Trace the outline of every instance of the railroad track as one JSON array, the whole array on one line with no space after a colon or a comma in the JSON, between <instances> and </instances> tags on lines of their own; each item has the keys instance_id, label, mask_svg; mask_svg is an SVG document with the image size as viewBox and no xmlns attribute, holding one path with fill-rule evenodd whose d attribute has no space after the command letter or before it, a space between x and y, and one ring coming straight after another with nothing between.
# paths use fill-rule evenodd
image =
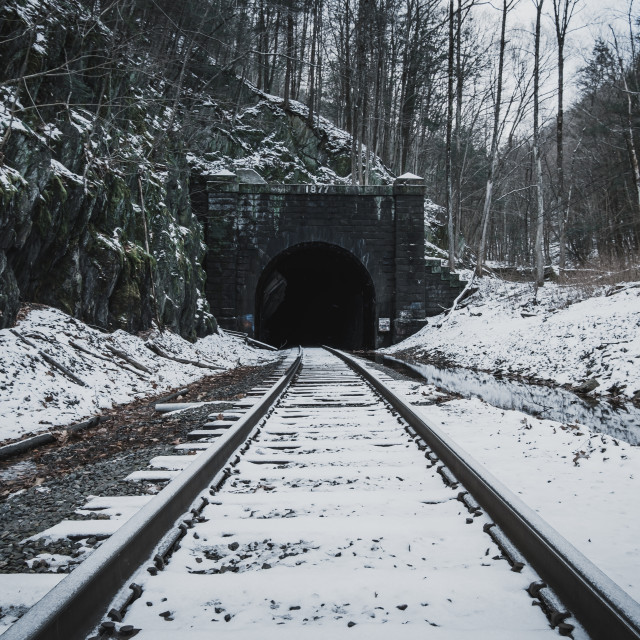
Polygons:
<instances>
[{"instance_id":1,"label":"railroad track","mask_svg":"<svg viewBox=\"0 0 640 640\"><path fill-rule=\"evenodd\" d=\"M130 518L99 549L7 631L2 640L100 637L177 638L290 636L319 637L412 637L538 638L572 634L576 638L640 638L639 606L453 443L388 389L380 377L361 365L358 374L339 357L324 350L307 350L271 388L256 390L257 402L231 420L220 420L199 436L212 442L193 442L199 454L168 486Z\"/></svg>"}]
</instances>

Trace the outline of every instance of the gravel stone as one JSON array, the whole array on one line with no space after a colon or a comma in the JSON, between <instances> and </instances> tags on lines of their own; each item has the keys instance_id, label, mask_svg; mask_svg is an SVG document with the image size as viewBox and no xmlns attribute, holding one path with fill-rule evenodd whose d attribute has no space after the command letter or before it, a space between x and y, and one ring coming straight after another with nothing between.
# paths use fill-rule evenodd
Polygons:
<instances>
[{"instance_id":1,"label":"gravel stone","mask_svg":"<svg viewBox=\"0 0 640 640\"><path fill-rule=\"evenodd\" d=\"M0 471L28 461L26 474L0 487L0 520L3 524L0 539L0 573L38 573L49 571L68 572L82 560L88 552L100 545L101 541L83 541L58 540L47 543L43 540L25 541L30 537L66 519L101 519L100 515L75 514L75 509L83 506L89 496L146 495L157 493L165 483L125 482L124 478L134 471L146 469L151 458L162 455L176 455L175 444L187 441L186 434L204 424L211 412L211 406L205 406L182 412L179 417L163 418L154 412L147 399L112 410L107 421L95 428L86 430L55 443L0 462ZM230 400L228 404L215 405L221 412L231 407L235 399L243 396L273 373L279 363L272 363L262 367L244 367L196 382L183 397L184 401ZM29 568L25 561L42 553L68 557L72 564L61 568L44 567L41 562Z\"/></svg>"}]
</instances>

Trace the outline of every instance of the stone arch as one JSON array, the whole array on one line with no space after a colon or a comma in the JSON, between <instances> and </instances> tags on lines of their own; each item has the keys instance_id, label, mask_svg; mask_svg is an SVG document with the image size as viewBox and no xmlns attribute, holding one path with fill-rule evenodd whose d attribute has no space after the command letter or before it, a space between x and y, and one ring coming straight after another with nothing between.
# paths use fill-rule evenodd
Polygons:
<instances>
[{"instance_id":1,"label":"stone arch","mask_svg":"<svg viewBox=\"0 0 640 640\"><path fill-rule=\"evenodd\" d=\"M375 348L376 292L371 274L354 254L340 246L324 242L304 242L289 247L273 258L262 271L255 291L255 334L258 339L278 347L323 344L348 349Z\"/></svg>"}]
</instances>

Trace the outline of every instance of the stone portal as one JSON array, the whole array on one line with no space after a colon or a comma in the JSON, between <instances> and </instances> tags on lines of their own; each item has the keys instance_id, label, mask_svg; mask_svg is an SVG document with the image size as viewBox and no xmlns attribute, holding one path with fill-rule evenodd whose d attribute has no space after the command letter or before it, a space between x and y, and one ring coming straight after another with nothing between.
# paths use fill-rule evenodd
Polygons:
<instances>
[{"instance_id":1,"label":"stone portal","mask_svg":"<svg viewBox=\"0 0 640 640\"><path fill-rule=\"evenodd\" d=\"M425 262L424 195L423 180L415 176L401 177L392 186L278 185L246 183L230 172L223 172L208 182L208 213L205 226L208 249L206 263L208 300L221 327L245 332L277 347L301 344L327 344L347 349L376 348L400 341L426 324L426 315L433 315L449 305L459 290L459 282L441 269L439 261Z\"/></svg>"}]
</instances>

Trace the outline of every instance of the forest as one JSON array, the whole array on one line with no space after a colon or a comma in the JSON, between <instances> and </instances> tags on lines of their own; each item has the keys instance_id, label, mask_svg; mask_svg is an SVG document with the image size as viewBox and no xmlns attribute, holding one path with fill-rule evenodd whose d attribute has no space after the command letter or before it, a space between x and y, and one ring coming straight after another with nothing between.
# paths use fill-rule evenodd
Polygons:
<instances>
[{"instance_id":1,"label":"forest","mask_svg":"<svg viewBox=\"0 0 640 640\"><path fill-rule=\"evenodd\" d=\"M323 116L350 134L350 163L343 175L355 184L369 184L378 157L395 176L409 171L425 178L430 199L440 207L432 223L434 239L447 249L451 267L462 261L474 264L479 275L487 264L531 268L539 285L549 264L562 279L577 269L601 268L623 274L636 273L640 243L640 171L638 157L640 113L640 57L637 50L639 26L632 1L613 16L601 14L584 0L501 0L493 5L475 0L165 0L47 0L42 3L22 0L3 10L0 43L5 63L0 84L4 123L18 117L37 126L73 103L94 115L93 130L107 147L105 134L115 121L135 131L135 108L140 86L153 88L154 104L144 104L163 121L146 139L145 162L162 166L167 148L186 155L190 148L189 133L216 115L204 108L204 89L232 113L242 91L229 89L231 76L279 98L284 109L299 102L312 130ZM65 56L54 65L38 49L51 17L62 13L78 39L73 50L62 47ZM591 39L584 24L601 22L600 35ZM6 145L12 129L6 125L0 141L0 152ZM576 41L590 46L580 54Z\"/></svg>"},{"instance_id":2,"label":"forest","mask_svg":"<svg viewBox=\"0 0 640 640\"><path fill-rule=\"evenodd\" d=\"M637 18L631 1L614 19L579 0L506 0L492 5L474 0L343 0L310 0L273 5L262 0L239 7L242 35L214 55L268 93L305 102L310 119L321 112L352 134L352 182L367 185L371 154L378 155L397 175L408 171L425 177L432 199L445 207L445 233L451 266L470 249L480 275L485 258L511 265L536 265L536 279L542 284L543 264L555 265L563 275L569 266L596 264L623 270L636 264L640 237L640 175L637 156L638 92ZM576 62L575 39L589 40L584 21L602 24L591 51ZM569 57L574 78L565 79L565 68ZM571 90L571 103L566 103L567 84ZM247 47L246 35L254 36Z\"/></svg>"}]
</instances>

